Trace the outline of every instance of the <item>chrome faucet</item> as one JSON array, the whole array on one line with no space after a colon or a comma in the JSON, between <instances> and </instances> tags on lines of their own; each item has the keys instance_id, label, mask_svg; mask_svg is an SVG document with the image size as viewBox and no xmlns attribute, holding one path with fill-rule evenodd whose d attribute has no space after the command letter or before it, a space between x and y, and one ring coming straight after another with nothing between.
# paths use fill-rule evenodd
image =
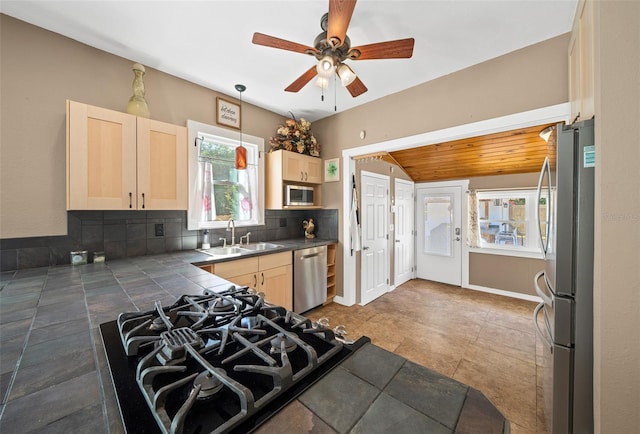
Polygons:
<instances>
[{"instance_id":1,"label":"chrome faucet","mask_svg":"<svg viewBox=\"0 0 640 434\"><path fill-rule=\"evenodd\" d=\"M246 244L249 244L249 237L251 234L251 232L247 232L247 234L243 236L241 236L239 241L240 245L241 247L242 245L242 241L244 237Z\"/></svg>"},{"instance_id":2,"label":"chrome faucet","mask_svg":"<svg viewBox=\"0 0 640 434\"><path fill-rule=\"evenodd\" d=\"M232 233L231 238L231 246L234 246L235 244L235 221L232 219L231 218L228 222L227 228L226 230L227 232L231 230Z\"/></svg>"}]
</instances>

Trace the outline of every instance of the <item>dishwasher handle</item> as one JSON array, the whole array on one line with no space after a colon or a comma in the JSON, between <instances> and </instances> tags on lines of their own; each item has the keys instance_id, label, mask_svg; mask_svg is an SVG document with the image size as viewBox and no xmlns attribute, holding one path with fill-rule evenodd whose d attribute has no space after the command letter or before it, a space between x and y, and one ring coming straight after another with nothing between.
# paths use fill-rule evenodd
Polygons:
<instances>
[{"instance_id":1,"label":"dishwasher handle","mask_svg":"<svg viewBox=\"0 0 640 434\"><path fill-rule=\"evenodd\" d=\"M306 255L300 255L299 258L301 260L307 259L320 256L323 256L323 252L317 252L319 253L314 253Z\"/></svg>"}]
</instances>

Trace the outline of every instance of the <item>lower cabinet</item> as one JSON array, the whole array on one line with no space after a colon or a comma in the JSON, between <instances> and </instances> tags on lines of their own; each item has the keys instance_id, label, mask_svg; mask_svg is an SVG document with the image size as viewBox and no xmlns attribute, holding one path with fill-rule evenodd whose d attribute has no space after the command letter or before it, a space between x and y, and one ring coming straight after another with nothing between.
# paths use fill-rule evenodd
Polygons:
<instances>
[{"instance_id":1,"label":"lower cabinet","mask_svg":"<svg viewBox=\"0 0 640 434\"><path fill-rule=\"evenodd\" d=\"M274 304L282 306L289 310L293 310L292 277L292 264L288 265L269 269L260 272L260 287L258 290L264 293L266 300Z\"/></svg>"},{"instance_id":2,"label":"lower cabinet","mask_svg":"<svg viewBox=\"0 0 640 434\"><path fill-rule=\"evenodd\" d=\"M273 304L282 306L289 310L293 310L292 275L292 253L289 251L213 264L209 264L199 267L226 279L237 285L250 287L265 294L265 300Z\"/></svg>"}]
</instances>

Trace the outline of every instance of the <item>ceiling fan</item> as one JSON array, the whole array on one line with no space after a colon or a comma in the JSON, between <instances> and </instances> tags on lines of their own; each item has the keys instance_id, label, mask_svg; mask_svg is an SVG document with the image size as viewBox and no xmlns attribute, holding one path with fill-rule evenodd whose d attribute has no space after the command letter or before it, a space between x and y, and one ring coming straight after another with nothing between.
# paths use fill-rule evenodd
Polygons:
<instances>
[{"instance_id":1,"label":"ceiling fan","mask_svg":"<svg viewBox=\"0 0 640 434\"><path fill-rule=\"evenodd\" d=\"M335 73L353 97L357 97L369 90L345 62L347 60L359 60L405 58L410 58L413 52L414 38L409 38L351 47L351 42L346 33L356 4L356 0L329 0L329 12L323 15L320 25L323 31L315 39L313 47L256 32L253 36L252 43L259 45L301 53L313 56L319 61L289 85L285 90L289 92L298 92L318 74L318 85L324 88L328 87L328 79Z\"/></svg>"}]
</instances>

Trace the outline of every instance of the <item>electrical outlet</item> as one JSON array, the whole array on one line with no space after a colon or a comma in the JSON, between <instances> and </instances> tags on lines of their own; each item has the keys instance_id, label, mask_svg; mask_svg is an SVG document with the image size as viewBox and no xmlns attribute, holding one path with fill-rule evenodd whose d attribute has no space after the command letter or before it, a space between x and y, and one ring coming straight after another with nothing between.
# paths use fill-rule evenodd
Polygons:
<instances>
[{"instance_id":1,"label":"electrical outlet","mask_svg":"<svg viewBox=\"0 0 640 434\"><path fill-rule=\"evenodd\" d=\"M155 224L155 235L156 237L160 237L164 236L164 224L160 223L156 223L158 224Z\"/></svg>"}]
</instances>

